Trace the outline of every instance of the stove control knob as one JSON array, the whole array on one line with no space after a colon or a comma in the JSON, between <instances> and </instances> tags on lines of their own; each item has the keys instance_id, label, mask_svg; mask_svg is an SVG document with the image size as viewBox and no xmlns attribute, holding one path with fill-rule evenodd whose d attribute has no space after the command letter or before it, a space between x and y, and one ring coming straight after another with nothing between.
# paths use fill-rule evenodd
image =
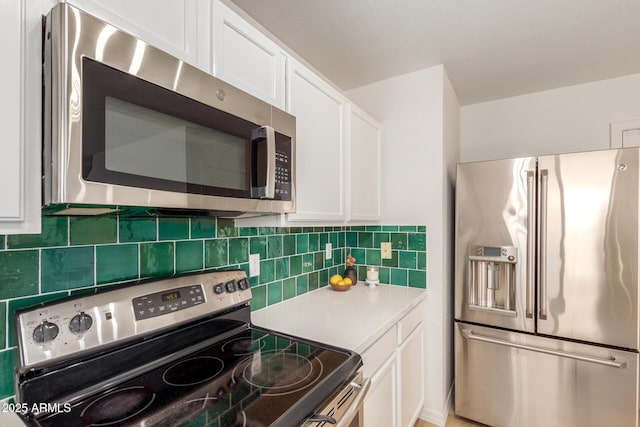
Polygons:
<instances>
[{"instance_id":1,"label":"stove control knob","mask_svg":"<svg viewBox=\"0 0 640 427\"><path fill-rule=\"evenodd\" d=\"M86 331L90 329L92 325L93 321L92 317L84 312L80 312L71 319L69 323L69 330L74 333L78 334Z\"/></svg>"},{"instance_id":2,"label":"stove control knob","mask_svg":"<svg viewBox=\"0 0 640 427\"><path fill-rule=\"evenodd\" d=\"M59 330L58 326L55 323L49 322L45 320L33 330L33 340L39 343L44 343L55 339L58 334Z\"/></svg>"},{"instance_id":3,"label":"stove control knob","mask_svg":"<svg viewBox=\"0 0 640 427\"><path fill-rule=\"evenodd\" d=\"M227 292L232 293L236 291L237 289L235 280L228 281L225 285Z\"/></svg>"},{"instance_id":4,"label":"stove control knob","mask_svg":"<svg viewBox=\"0 0 640 427\"><path fill-rule=\"evenodd\" d=\"M216 285L215 285L213 289L214 293L217 295L221 294L225 292L225 287L223 283L221 283Z\"/></svg>"},{"instance_id":5,"label":"stove control knob","mask_svg":"<svg viewBox=\"0 0 640 427\"><path fill-rule=\"evenodd\" d=\"M241 279L237 282L240 290L245 290L249 288L249 284L247 279L245 278Z\"/></svg>"}]
</instances>

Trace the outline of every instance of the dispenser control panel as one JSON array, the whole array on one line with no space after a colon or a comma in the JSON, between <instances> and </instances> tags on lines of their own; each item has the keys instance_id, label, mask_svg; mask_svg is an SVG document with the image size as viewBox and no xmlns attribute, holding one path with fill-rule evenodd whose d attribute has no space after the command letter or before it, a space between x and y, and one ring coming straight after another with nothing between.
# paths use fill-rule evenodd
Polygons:
<instances>
[{"instance_id":1,"label":"dispenser control panel","mask_svg":"<svg viewBox=\"0 0 640 427\"><path fill-rule=\"evenodd\" d=\"M469 259L473 261L507 262L508 263L517 263L517 247L501 246L492 246L474 245L470 247L469 254Z\"/></svg>"}]
</instances>

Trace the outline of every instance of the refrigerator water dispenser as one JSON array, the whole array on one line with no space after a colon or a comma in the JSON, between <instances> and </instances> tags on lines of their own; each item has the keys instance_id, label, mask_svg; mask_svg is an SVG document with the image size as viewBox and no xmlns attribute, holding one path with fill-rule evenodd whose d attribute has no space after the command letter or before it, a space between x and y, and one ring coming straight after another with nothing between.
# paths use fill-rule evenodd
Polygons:
<instances>
[{"instance_id":1,"label":"refrigerator water dispenser","mask_svg":"<svg viewBox=\"0 0 640 427\"><path fill-rule=\"evenodd\" d=\"M490 310L508 316L515 316L515 268L518 260L516 247L503 247L474 245L469 248L468 259L468 271L469 309Z\"/></svg>"}]
</instances>

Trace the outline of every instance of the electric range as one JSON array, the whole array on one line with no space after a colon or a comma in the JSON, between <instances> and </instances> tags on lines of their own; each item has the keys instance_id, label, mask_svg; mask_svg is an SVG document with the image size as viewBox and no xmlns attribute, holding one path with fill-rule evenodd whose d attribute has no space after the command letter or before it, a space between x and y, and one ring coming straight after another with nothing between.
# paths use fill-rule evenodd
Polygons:
<instances>
[{"instance_id":1,"label":"electric range","mask_svg":"<svg viewBox=\"0 0 640 427\"><path fill-rule=\"evenodd\" d=\"M250 320L251 288L243 270L202 273L146 282L53 302L17 311L15 321L20 360L16 375L16 407L21 409L22 419L30 426L282 426L340 424L361 425L362 417L358 415L369 383L362 378L362 359L354 352L280 333L253 325Z\"/></svg>"}]
</instances>

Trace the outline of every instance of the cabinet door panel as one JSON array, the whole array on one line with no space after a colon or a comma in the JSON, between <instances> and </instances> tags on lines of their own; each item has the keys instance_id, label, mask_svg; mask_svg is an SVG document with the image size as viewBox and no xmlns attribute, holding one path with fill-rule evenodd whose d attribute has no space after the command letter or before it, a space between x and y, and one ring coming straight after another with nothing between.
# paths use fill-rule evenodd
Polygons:
<instances>
[{"instance_id":1,"label":"cabinet door panel","mask_svg":"<svg viewBox=\"0 0 640 427\"><path fill-rule=\"evenodd\" d=\"M371 380L371 386L364 404L364 425L367 427L393 427L397 425L397 410L396 406L397 396L396 359L394 354L383 366Z\"/></svg>"},{"instance_id":2,"label":"cabinet door panel","mask_svg":"<svg viewBox=\"0 0 640 427\"><path fill-rule=\"evenodd\" d=\"M164 50L192 64L203 66L198 61L196 43L198 29L197 18L199 12L198 8L205 6L203 0L138 0L134 1L126 0L69 0L69 2L111 24L135 35L153 46Z\"/></svg>"},{"instance_id":3,"label":"cabinet door panel","mask_svg":"<svg viewBox=\"0 0 640 427\"><path fill-rule=\"evenodd\" d=\"M343 128L345 109L345 99L337 92L300 64L293 63L291 77L291 114L296 115L297 124L296 153L296 181L297 213L289 216L289 220L314 220L341 221L345 220L344 197L344 133Z\"/></svg>"},{"instance_id":4,"label":"cabinet door panel","mask_svg":"<svg viewBox=\"0 0 640 427\"><path fill-rule=\"evenodd\" d=\"M350 163L349 172L350 178L348 199L350 204L350 220L361 220L368 221L380 219L380 186L381 182L380 167L380 128L378 124L356 107L352 105L349 125Z\"/></svg>"},{"instance_id":5,"label":"cabinet door panel","mask_svg":"<svg viewBox=\"0 0 640 427\"><path fill-rule=\"evenodd\" d=\"M400 346L398 350L398 365L400 378L399 404L399 426L406 427L412 427L422 409L424 401L424 348L423 327L420 323Z\"/></svg>"},{"instance_id":6,"label":"cabinet door panel","mask_svg":"<svg viewBox=\"0 0 640 427\"><path fill-rule=\"evenodd\" d=\"M286 65L286 57L277 45L225 6L217 3L214 6L214 28L213 73L218 77L279 108L284 109L284 85Z\"/></svg>"}]
</instances>

